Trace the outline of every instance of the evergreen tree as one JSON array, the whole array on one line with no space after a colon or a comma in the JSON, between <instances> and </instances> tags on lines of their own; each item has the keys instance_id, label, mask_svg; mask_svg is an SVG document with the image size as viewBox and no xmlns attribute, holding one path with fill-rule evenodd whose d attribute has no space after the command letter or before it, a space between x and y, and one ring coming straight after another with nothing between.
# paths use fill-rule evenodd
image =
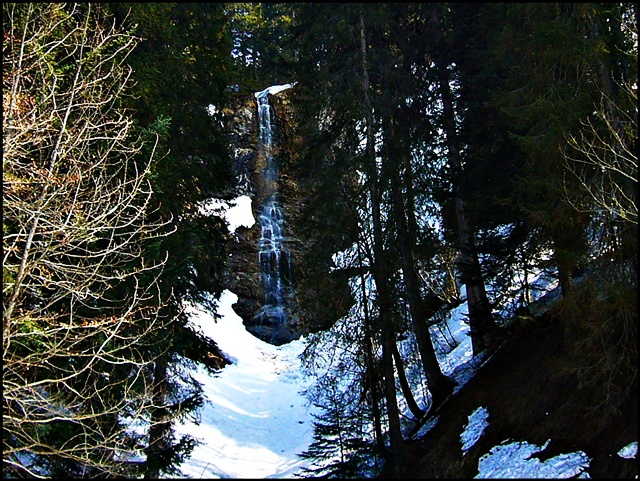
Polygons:
<instances>
[{"instance_id":1,"label":"evergreen tree","mask_svg":"<svg viewBox=\"0 0 640 481\"><path fill-rule=\"evenodd\" d=\"M185 302L198 302L213 308L213 301L221 292L229 236L224 220L216 216L206 216L198 209L203 202L214 196L224 198L230 195L231 167L222 113L229 100L228 86L232 44L227 15L223 4L108 4L118 23L133 27L142 40L139 47L129 56L137 89L128 102L143 132L159 133L160 141L156 148L160 160L152 178L157 216L169 225L170 233L162 241L148 244L145 253L146 259L164 259L165 269L158 283L169 301L161 313L169 322L155 333L160 341L155 347L158 358L151 375L154 387L153 402L156 409L151 413L147 446L146 477L157 477L160 473L177 474L177 465L194 447L194 440L187 436L174 440L173 422L180 417L192 415L202 403L202 389L185 373L192 360L202 362L211 370L219 369L227 362L218 350L214 341L197 334L188 327L188 319L183 309ZM208 351L216 355L212 358L207 357Z\"/></svg>"},{"instance_id":2,"label":"evergreen tree","mask_svg":"<svg viewBox=\"0 0 640 481\"><path fill-rule=\"evenodd\" d=\"M303 473L315 477L340 478L348 479L359 478L370 473L372 460L374 456L373 445L366 430L365 416L362 411L363 407L353 395L354 390L349 388L345 389L339 388L336 378L332 378L322 386L322 402L314 405L320 410L320 414L314 414L314 440L306 451L300 454L301 458L312 460L312 467L302 469Z\"/></svg>"},{"instance_id":3,"label":"evergreen tree","mask_svg":"<svg viewBox=\"0 0 640 481\"><path fill-rule=\"evenodd\" d=\"M290 65L295 56L286 48L291 30L290 28L293 18L294 5L283 3L229 3L226 7L233 39L233 49L231 54L233 61L230 84L234 85L235 90L244 94L252 93L263 89L265 85L288 83L294 80L289 78L291 74Z\"/></svg>"},{"instance_id":4,"label":"evergreen tree","mask_svg":"<svg viewBox=\"0 0 640 481\"><path fill-rule=\"evenodd\" d=\"M578 193L578 186L566 178L561 152L565 134L576 128L579 118L592 101L593 90L589 86L588 78L580 66L584 61L585 37L580 24L573 21L569 13L574 7L561 8L557 6L546 5L533 8L509 9L504 13L509 21L503 27L500 36L493 48L499 62L510 66L502 91L495 90L491 102L503 110L512 126L511 132L524 155L521 179L517 181L511 198L515 198L514 204L519 205L532 225L542 230L542 237L552 246L560 284L564 293L569 294L573 287L573 278L584 259L586 244L585 230L588 219L565 202L566 192ZM528 58L525 66L523 56Z\"/></svg>"},{"instance_id":5,"label":"evergreen tree","mask_svg":"<svg viewBox=\"0 0 640 481\"><path fill-rule=\"evenodd\" d=\"M353 66L356 61L352 40L348 42L346 28L337 28L330 32L325 26L333 24L345 25L339 19L348 6L332 7L316 4L297 5L292 37L296 41L291 49L303 52L296 65L295 78L298 82L290 94L296 113L296 137L304 141L296 143L287 167L298 184L299 207L293 219L294 229L301 242L296 254L301 259L296 294L300 310L301 323L311 330L326 328L346 313L352 302L348 285L349 273L334 269L333 255L351 247L358 237L358 212L363 209L364 187L359 180L359 162L354 154L358 148L362 132L357 120L346 115L346 111L356 108L355 96L357 85L353 83ZM336 60L336 64L348 69L350 73L333 77L328 69L324 69L325 55ZM337 43L329 39L331 35L339 37ZM328 56L324 49L332 49Z\"/></svg>"},{"instance_id":6,"label":"evergreen tree","mask_svg":"<svg viewBox=\"0 0 640 481\"><path fill-rule=\"evenodd\" d=\"M346 316L336 321L330 328L310 335L310 340L304 353L302 366L306 374L317 378L317 382L308 388L306 395L319 411L314 422L314 441L301 456L314 461L305 474L315 476L342 477L360 477L374 474L379 467L379 460L385 453L385 436L382 431L380 384L380 344L378 336L371 337L369 325L374 323L369 312L374 306L362 285L355 281L353 287L357 303ZM363 276L361 280L370 284Z\"/></svg>"}]
</instances>

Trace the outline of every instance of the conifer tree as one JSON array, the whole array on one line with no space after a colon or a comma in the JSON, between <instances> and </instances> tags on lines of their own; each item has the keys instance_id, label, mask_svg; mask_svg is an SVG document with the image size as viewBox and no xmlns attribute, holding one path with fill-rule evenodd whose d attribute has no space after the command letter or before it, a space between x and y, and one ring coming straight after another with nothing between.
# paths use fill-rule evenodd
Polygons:
<instances>
[{"instance_id":1,"label":"conifer tree","mask_svg":"<svg viewBox=\"0 0 640 481\"><path fill-rule=\"evenodd\" d=\"M367 433L363 406L353 395L355 391L349 388L345 389L338 386L336 378L331 378L323 387L322 402L314 405L320 410L320 414L314 414L314 440L306 451L300 454L301 458L313 460L311 467L303 469L303 473L315 477L342 478L348 479L361 478L370 471L373 457L373 444L369 439L369 433Z\"/></svg>"},{"instance_id":2,"label":"conifer tree","mask_svg":"<svg viewBox=\"0 0 640 481\"><path fill-rule=\"evenodd\" d=\"M231 167L224 127L223 112L229 97L228 87L232 45L227 13L223 4L162 4L107 4L117 22L133 29L143 39L130 57L136 89L128 104L143 132L161 132L158 148L159 161L151 181L156 193L153 200L157 218L169 223L172 233L161 241L147 244L144 257L166 259L164 272L159 281L163 294L169 299L161 314L172 322L155 333L160 340L152 373L154 410L151 414L146 450L145 476L154 478L162 474L179 474L176 468L193 447L195 441L188 436L177 439L172 428L175 420L193 415L203 403L201 387L189 377L185 368L195 361L202 362L212 371L228 364L213 341L197 334L188 326L188 318L184 312L184 302L198 302L213 308L213 301L221 292L226 259L227 228L222 217L203 215L198 206L213 196L223 198L230 196ZM209 359L207 352L216 354Z\"/></svg>"}]
</instances>

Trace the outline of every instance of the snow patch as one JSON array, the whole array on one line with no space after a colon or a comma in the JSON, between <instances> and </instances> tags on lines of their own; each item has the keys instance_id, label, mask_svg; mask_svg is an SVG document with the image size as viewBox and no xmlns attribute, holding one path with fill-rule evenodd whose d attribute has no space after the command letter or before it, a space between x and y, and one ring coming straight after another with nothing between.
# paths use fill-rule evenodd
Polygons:
<instances>
[{"instance_id":1,"label":"snow patch","mask_svg":"<svg viewBox=\"0 0 640 481\"><path fill-rule=\"evenodd\" d=\"M618 451L618 456L619 456L626 459L635 459L637 456L638 443L636 441L629 444Z\"/></svg>"},{"instance_id":2,"label":"snow patch","mask_svg":"<svg viewBox=\"0 0 640 481\"><path fill-rule=\"evenodd\" d=\"M264 90L259 92L257 92L254 94L256 98L267 95L269 94L274 95L282 91L290 88L294 86L297 82L287 84L271 86Z\"/></svg>"},{"instance_id":3,"label":"snow patch","mask_svg":"<svg viewBox=\"0 0 640 481\"><path fill-rule=\"evenodd\" d=\"M469 421L461 434L461 438L463 457L468 451L480 438L483 435L484 431L489 424L487 420L488 418L488 410L484 407L479 407L468 417Z\"/></svg>"},{"instance_id":4,"label":"snow patch","mask_svg":"<svg viewBox=\"0 0 640 481\"><path fill-rule=\"evenodd\" d=\"M218 300L216 312L221 316L217 321L212 313L198 305L187 305L186 309L190 316L190 323L207 336L214 340L225 355L232 359L233 363L212 376L201 366L191 373L194 379L202 384L206 401L199 423L185 421L176 425L176 434L190 434L201 441L187 461L180 466L183 475L190 478L246 478L255 479L292 477L307 463L296 455L309 447L313 439L313 424L312 411L301 391L307 387L308 381L301 373L299 356L304 348L304 338L281 346L274 346L259 339L248 332L232 307L239 297L226 289Z\"/></svg>"},{"instance_id":5,"label":"snow patch","mask_svg":"<svg viewBox=\"0 0 640 481\"><path fill-rule=\"evenodd\" d=\"M497 478L549 478L564 479L578 476L583 477L589 476L585 471L589 466L591 459L582 451L567 454L563 454L550 458L543 462L532 455L541 452L548 446L550 439L542 446L537 446L524 441L504 444L510 440L506 440L500 445L496 446L480 458L478 465L479 473L474 479Z\"/></svg>"},{"instance_id":6,"label":"snow patch","mask_svg":"<svg viewBox=\"0 0 640 481\"><path fill-rule=\"evenodd\" d=\"M227 201L216 198L212 198L199 204L198 209L201 214L206 216L213 215L223 216L231 233L235 233L235 230L240 226L251 228L255 223L255 219L252 212L251 205L252 201L250 197L246 195L242 195L231 201Z\"/></svg>"}]
</instances>

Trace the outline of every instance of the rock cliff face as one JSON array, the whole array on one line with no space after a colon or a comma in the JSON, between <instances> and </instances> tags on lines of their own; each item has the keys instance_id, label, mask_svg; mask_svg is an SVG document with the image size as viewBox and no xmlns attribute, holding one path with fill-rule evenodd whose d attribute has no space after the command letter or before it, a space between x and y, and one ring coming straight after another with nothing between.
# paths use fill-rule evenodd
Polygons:
<instances>
[{"instance_id":1,"label":"rock cliff face","mask_svg":"<svg viewBox=\"0 0 640 481\"><path fill-rule=\"evenodd\" d=\"M235 241L229 247L229 253L226 286L239 297L233 309L242 318L247 329L257 337L278 346L299 337L298 320L295 298L290 294L286 300L286 316L284 322L274 322L269 317L264 315L265 294L261 277L259 257L259 246L261 235L260 215L262 207L269 194L263 177L266 159L260 153L258 134L258 110L255 96L238 99L236 107L231 111L226 111L230 136L230 148L233 158L235 175L234 196L247 195L252 199L252 213L256 222L251 228L237 227ZM290 187L287 183L288 177L284 168L280 173L277 184L278 196L284 219L284 246L291 254L291 268L295 282L296 261L294 251L291 247L296 243L287 223L291 208ZM279 113L285 120L286 90L274 95L269 95L276 117L276 131L274 137L273 155L278 156L278 135Z\"/></svg>"}]
</instances>

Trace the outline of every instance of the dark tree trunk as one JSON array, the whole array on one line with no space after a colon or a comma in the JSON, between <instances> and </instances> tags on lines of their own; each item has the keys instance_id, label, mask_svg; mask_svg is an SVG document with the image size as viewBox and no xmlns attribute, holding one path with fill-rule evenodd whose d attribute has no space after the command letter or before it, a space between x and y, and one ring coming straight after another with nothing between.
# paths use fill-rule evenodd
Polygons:
<instances>
[{"instance_id":1,"label":"dark tree trunk","mask_svg":"<svg viewBox=\"0 0 640 481\"><path fill-rule=\"evenodd\" d=\"M360 280L361 279L363 302L365 337L364 341L368 380L371 396L372 410L374 429L377 450L381 455L385 455L386 448L384 442L380 412L378 402L378 378L372 346L373 342L373 335L371 331L371 320L369 315L368 300L366 293L364 276L361 272ZM360 245L358 242L358 253L361 267L363 264L363 257Z\"/></svg>"},{"instance_id":2,"label":"dark tree trunk","mask_svg":"<svg viewBox=\"0 0 640 481\"><path fill-rule=\"evenodd\" d=\"M402 391L409 409L418 422L426 414L425 411L420 408L415 400L410 386L407 379L404 367L404 363L398 349L396 344L394 343L393 357L394 357L396 368Z\"/></svg>"},{"instance_id":3,"label":"dark tree trunk","mask_svg":"<svg viewBox=\"0 0 640 481\"><path fill-rule=\"evenodd\" d=\"M421 292L421 287L413 254L416 242L409 227L410 223L407 218L412 219L415 225L414 206L410 204L405 207L402 191L403 186L399 170L393 165L388 165L388 169L391 179L394 215L397 224L398 246L400 254L405 287L413 329L418 346L424 371L432 398L431 409L437 408L453 391L455 383L445 376L440 369L428 328L428 318ZM389 146L387 150L386 164L390 164L390 160L398 157L405 158L410 152L402 152L395 147L397 140L392 118L386 122L387 137L385 141L385 146Z\"/></svg>"}]
</instances>

